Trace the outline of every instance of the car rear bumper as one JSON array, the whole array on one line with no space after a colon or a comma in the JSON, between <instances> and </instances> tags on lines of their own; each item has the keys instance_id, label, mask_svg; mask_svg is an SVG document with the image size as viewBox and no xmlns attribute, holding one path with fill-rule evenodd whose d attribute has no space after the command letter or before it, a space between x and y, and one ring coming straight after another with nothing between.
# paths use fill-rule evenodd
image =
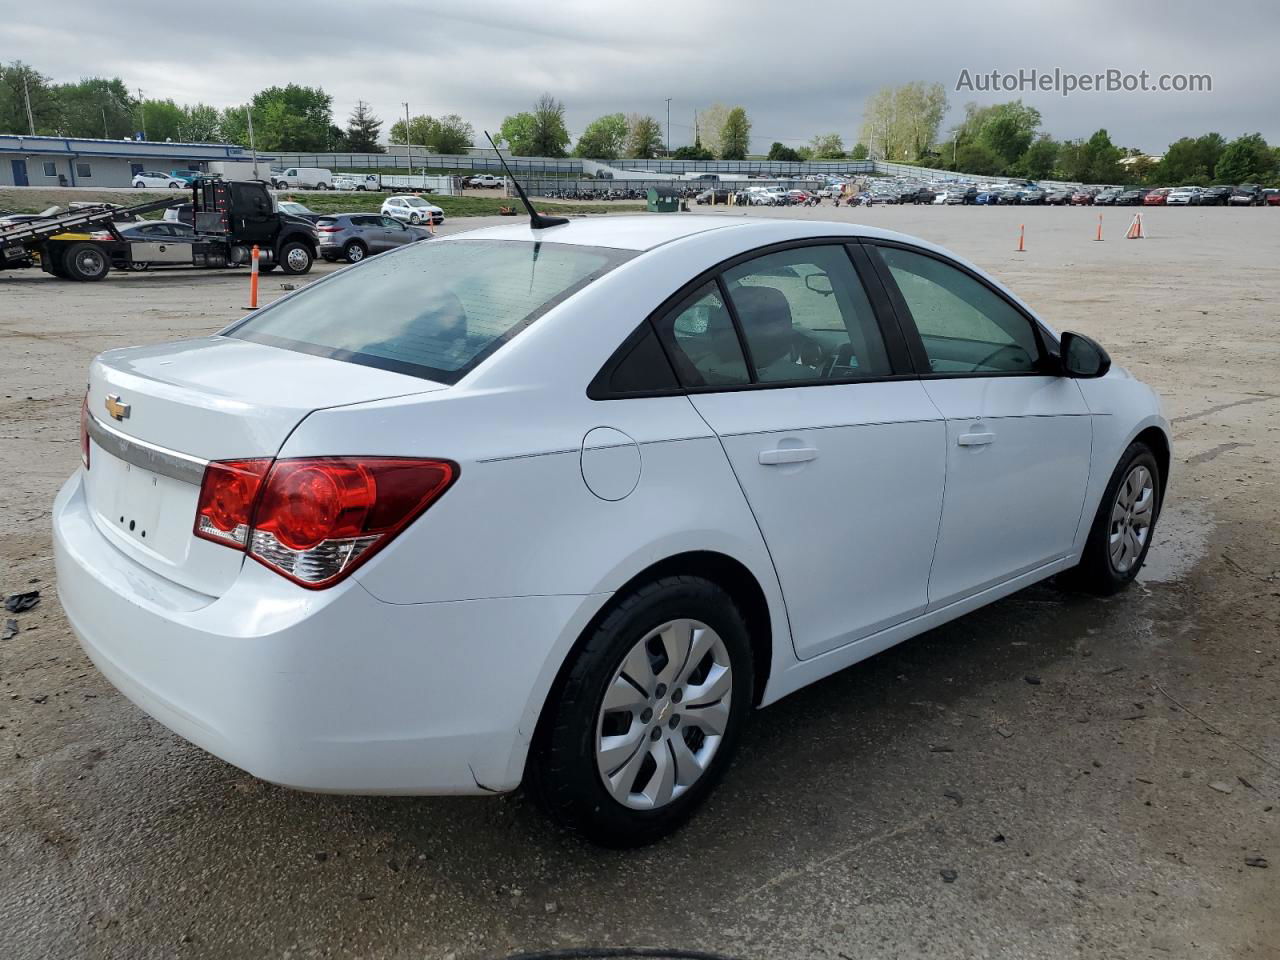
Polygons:
<instances>
[{"instance_id":1,"label":"car rear bumper","mask_svg":"<svg viewBox=\"0 0 1280 960\"><path fill-rule=\"evenodd\" d=\"M107 679L137 706L185 739L260 778L299 789L345 793L416 794L481 793L513 789L520 781L529 742L544 698L564 653L605 597L556 596L395 605L378 600L352 578L324 592L301 589L249 560L233 586L219 599L196 593L160 577L118 551L98 530L87 507L79 470L60 490L52 514L59 599L84 650Z\"/></svg>"}]
</instances>

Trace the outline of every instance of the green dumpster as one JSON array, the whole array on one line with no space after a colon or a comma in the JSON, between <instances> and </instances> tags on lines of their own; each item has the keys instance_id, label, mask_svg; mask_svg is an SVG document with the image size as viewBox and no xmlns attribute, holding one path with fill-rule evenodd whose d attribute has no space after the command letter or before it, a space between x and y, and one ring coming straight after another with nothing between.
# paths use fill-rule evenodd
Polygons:
<instances>
[{"instance_id":1,"label":"green dumpster","mask_svg":"<svg viewBox=\"0 0 1280 960\"><path fill-rule=\"evenodd\" d=\"M661 186L659 187L650 187L647 191L647 211L652 212L679 212L679 196L673 188Z\"/></svg>"}]
</instances>

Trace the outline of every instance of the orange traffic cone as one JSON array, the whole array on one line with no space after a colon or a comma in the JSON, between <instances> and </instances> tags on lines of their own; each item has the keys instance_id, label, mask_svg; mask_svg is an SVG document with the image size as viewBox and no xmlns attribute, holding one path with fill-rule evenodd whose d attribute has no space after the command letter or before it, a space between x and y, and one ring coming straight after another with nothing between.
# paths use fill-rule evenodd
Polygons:
<instances>
[{"instance_id":1,"label":"orange traffic cone","mask_svg":"<svg viewBox=\"0 0 1280 960\"><path fill-rule=\"evenodd\" d=\"M1126 239L1144 239L1145 235L1143 230L1142 215L1139 213L1135 215L1126 235Z\"/></svg>"},{"instance_id":2,"label":"orange traffic cone","mask_svg":"<svg viewBox=\"0 0 1280 960\"><path fill-rule=\"evenodd\" d=\"M1097 235L1096 233L1095 241L1103 241L1102 229L1103 215L1099 212L1098 217Z\"/></svg>"},{"instance_id":3,"label":"orange traffic cone","mask_svg":"<svg viewBox=\"0 0 1280 960\"><path fill-rule=\"evenodd\" d=\"M1017 252L1025 252L1025 224L1020 225L1020 232Z\"/></svg>"}]
</instances>

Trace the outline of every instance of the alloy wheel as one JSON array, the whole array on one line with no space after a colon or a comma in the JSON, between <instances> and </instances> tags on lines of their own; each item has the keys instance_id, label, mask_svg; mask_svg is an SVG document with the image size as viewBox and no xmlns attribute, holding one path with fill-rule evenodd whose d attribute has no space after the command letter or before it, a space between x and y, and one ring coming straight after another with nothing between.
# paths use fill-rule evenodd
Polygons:
<instances>
[{"instance_id":1,"label":"alloy wheel","mask_svg":"<svg viewBox=\"0 0 1280 960\"><path fill-rule=\"evenodd\" d=\"M1154 479L1147 467L1140 464L1131 469L1118 489L1111 514L1109 532L1109 555L1114 570L1120 574L1128 573L1137 562L1148 540L1154 515Z\"/></svg>"},{"instance_id":2,"label":"alloy wheel","mask_svg":"<svg viewBox=\"0 0 1280 960\"><path fill-rule=\"evenodd\" d=\"M690 789L707 771L721 743L729 720L733 682L731 661L724 640L709 625L689 618L668 621L650 632L629 651L608 684L596 723L596 764L605 787L615 800L630 809L649 810L664 807Z\"/></svg>"}]
</instances>

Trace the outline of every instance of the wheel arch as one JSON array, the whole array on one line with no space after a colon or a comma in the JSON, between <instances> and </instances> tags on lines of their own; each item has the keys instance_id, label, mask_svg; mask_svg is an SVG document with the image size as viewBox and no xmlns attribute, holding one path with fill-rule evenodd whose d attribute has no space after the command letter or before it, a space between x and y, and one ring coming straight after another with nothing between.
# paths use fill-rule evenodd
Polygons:
<instances>
[{"instance_id":1,"label":"wheel arch","mask_svg":"<svg viewBox=\"0 0 1280 960\"><path fill-rule=\"evenodd\" d=\"M710 580L725 589L738 605L746 621L753 654L753 702L758 705L762 700L771 672L774 649L772 618L766 593L756 577L740 560L718 551L694 550L671 555L644 568L621 585L610 600L602 605L581 630L559 667L539 706L536 724L525 759L525 767L536 754L536 745L545 734L546 707L564 684L577 654L603 619L611 613L619 599L641 585L666 577L678 575L697 576Z\"/></svg>"},{"instance_id":2,"label":"wheel arch","mask_svg":"<svg viewBox=\"0 0 1280 960\"><path fill-rule=\"evenodd\" d=\"M1133 442L1142 442L1153 450L1160 472L1160 504L1163 504L1168 484L1171 464L1171 447L1168 435L1159 426L1151 425L1140 431L1134 438Z\"/></svg>"}]
</instances>

